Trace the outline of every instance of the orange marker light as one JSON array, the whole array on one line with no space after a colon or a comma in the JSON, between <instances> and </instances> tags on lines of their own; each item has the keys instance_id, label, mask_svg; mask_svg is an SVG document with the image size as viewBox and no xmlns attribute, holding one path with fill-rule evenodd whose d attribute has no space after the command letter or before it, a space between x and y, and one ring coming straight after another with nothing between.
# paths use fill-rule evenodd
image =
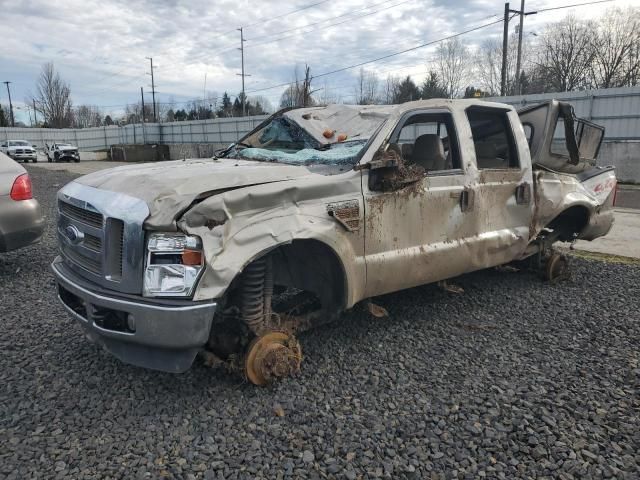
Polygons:
<instances>
[{"instance_id":1,"label":"orange marker light","mask_svg":"<svg viewBox=\"0 0 640 480\"><path fill-rule=\"evenodd\" d=\"M335 132L335 131L329 129L325 129L323 133L323 136L328 139L333 137Z\"/></svg>"},{"instance_id":2,"label":"orange marker light","mask_svg":"<svg viewBox=\"0 0 640 480\"><path fill-rule=\"evenodd\" d=\"M339 134L337 138L338 143L339 142L342 142L346 140L348 138L346 134Z\"/></svg>"},{"instance_id":3,"label":"orange marker light","mask_svg":"<svg viewBox=\"0 0 640 480\"><path fill-rule=\"evenodd\" d=\"M184 250L182 254L182 264L189 266L198 266L202 265L202 252L197 250Z\"/></svg>"}]
</instances>

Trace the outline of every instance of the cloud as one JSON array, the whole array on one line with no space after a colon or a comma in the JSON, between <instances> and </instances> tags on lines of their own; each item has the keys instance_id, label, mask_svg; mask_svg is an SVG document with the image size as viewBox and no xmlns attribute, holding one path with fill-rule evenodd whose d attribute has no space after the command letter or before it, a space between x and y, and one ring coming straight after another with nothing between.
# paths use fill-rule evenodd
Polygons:
<instances>
[{"instance_id":1,"label":"cloud","mask_svg":"<svg viewBox=\"0 0 640 480\"><path fill-rule=\"evenodd\" d=\"M206 91L236 95L240 89L239 26L245 25L245 66L248 74L246 90L251 91L291 80L296 66L310 65L315 75L398 51L501 18L504 6L499 2L484 0L467 1L457 0L358 0L328 1L294 14L271 18L318 2L314 0L277 1L221 0L82 0L13 2L2 0L3 46L0 53L5 79L13 81L13 97L18 101L29 98L42 64L52 60L64 79L70 83L74 104L98 104L107 112L121 112L125 103L138 102L140 87L150 92L149 55L154 58L157 97L161 102L173 98L179 101L202 96L205 73L207 77ZM428 47L364 67L384 73L411 74L419 81L425 74L434 49ZM343 95L351 94L358 68L317 80ZM501 37L502 26L498 24L464 38L473 45L488 37ZM527 27L540 29L543 23L557 19L560 13L527 17ZM580 8L581 15L601 13L607 4ZM276 105L281 88L259 92ZM541 0L531 7L539 8L558 5L552 0Z\"/></svg>"}]
</instances>

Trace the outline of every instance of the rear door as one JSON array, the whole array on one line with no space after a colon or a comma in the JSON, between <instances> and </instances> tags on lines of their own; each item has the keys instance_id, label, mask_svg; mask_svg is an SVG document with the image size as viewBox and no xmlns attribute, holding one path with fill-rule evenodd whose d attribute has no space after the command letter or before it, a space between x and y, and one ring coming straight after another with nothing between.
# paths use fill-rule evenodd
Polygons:
<instances>
[{"instance_id":1,"label":"rear door","mask_svg":"<svg viewBox=\"0 0 640 480\"><path fill-rule=\"evenodd\" d=\"M474 266L480 268L498 265L511 261L526 249L533 231L531 226L534 212L533 185L531 162L526 138L517 113L513 110L500 107L474 105L465 109L473 143L473 153L478 174L475 188L475 206L478 210L476 230L482 238L473 258Z\"/></svg>"}]
</instances>

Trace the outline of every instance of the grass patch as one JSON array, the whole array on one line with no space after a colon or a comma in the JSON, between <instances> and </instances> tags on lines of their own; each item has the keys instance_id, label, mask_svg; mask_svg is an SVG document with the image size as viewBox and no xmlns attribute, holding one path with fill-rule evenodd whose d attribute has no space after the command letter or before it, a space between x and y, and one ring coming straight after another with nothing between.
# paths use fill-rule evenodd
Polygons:
<instances>
[{"instance_id":1,"label":"grass patch","mask_svg":"<svg viewBox=\"0 0 640 480\"><path fill-rule=\"evenodd\" d=\"M599 261L607 263L613 263L631 265L640 265L640 259L636 258L617 255L595 252L591 252L580 250L573 250L565 252L571 256L589 260Z\"/></svg>"}]
</instances>

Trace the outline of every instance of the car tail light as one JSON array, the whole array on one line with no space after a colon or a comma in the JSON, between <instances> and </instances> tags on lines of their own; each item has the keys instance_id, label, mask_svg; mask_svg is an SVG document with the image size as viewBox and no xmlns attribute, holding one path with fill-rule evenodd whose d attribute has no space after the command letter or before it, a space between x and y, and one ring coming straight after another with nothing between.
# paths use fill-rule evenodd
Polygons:
<instances>
[{"instance_id":1,"label":"car tail light","mask_svg":"<svg viewBox=\"0 0 640 480\"><path fill-rule=\"evenodd\" d=\"M31 180L28 174L25 173L16 178L13 184L10 194L11 199L17 201L28 200L33 198L33 193Z\"/></svg>"}]
</instances>

